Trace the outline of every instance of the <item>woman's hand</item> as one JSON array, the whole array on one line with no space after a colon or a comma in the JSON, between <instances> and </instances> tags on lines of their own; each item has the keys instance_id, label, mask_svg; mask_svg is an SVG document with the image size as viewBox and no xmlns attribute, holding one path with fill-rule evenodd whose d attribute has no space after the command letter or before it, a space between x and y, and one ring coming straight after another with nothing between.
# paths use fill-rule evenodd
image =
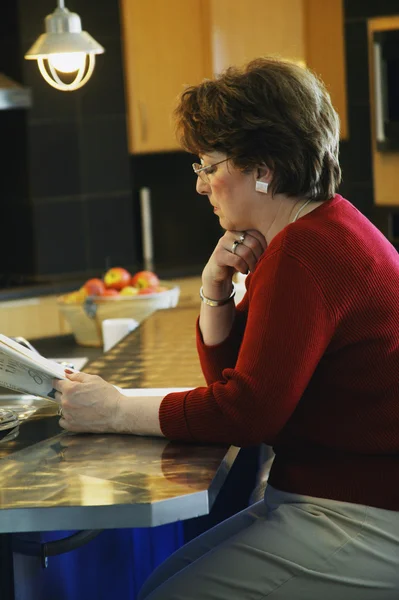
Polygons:
<instances>
[{"instance_id":1,"label":"woman's hand","mask_svg":"<svg viewBox=\"0 0 399 600\"><path fill-rule=\"evenodd\" d=\"M257 263L267 246L266 238L258 230L249 230L244 232L236 231L226 231L224 235L219 240L202 274L203 287L205 295L216 300L220 298L228 296L231 290L231 285L233 274L237 271L243 274L254 271ZM235 241L238 241L241 235L244 235L244 241L235 246L235 251L233 254L233 245Z\"/></svg>"},{"instance_id":2,"label":"woman's hand","mask_svg":"<svg viewBox=\"0 0 399 600\"><path fill-rule=\"evenodd\" d=\"M62 410L60 424L66 430L74 432L83 432L102 433L109 432L118 433L118 415L120 403L124 399L121 393L112 385L108 383L99 376L82 373L70 373L66 372L67 380L54 380L53 385L56 391L55 398L60 404Z\"/></svg>"}]
</instances>

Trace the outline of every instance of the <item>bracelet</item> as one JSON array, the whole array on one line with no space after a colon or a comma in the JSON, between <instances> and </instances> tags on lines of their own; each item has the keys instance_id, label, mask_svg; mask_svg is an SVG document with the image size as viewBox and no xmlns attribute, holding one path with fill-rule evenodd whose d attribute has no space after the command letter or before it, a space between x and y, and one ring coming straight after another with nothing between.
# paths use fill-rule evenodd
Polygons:
<instances>
[{"instance_id":1,"label":"bracelet","mask_svg":"<svg viewBox=\"0 0 399 600\"><path fill-rule=\"evenodd\" d=\"M203 293L203 287L201 286L199 293L200 297L202 301L203 302L209 306L214 307L222 306L226 304L231 301L234 297L236 293L234 283L232 283L232 291L229 297L221 300L214 300L206 297Z\"/></svg>"}]
</instances>

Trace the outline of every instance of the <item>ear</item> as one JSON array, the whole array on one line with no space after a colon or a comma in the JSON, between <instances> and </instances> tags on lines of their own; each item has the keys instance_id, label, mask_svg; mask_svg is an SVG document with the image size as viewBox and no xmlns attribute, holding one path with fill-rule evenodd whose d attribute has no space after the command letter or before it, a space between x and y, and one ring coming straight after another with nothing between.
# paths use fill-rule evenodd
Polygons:
<instances>
[{"instance_id":1,"label":"ear","mask_svg":"<svg viewBox=\"0 0 399 600\"><path fill-rule=\"evenodd\" d=\"M254 173L255 177L255 187L256 191L265 194L269 193L268 192L269 185L272 180L272 170L264 164L256 168Z\"/></svg>"},{"instance_id":2,"label":"ear","mask_svg":"<svg viewBox=\"0 0 399 600\"><path fill-rule=\"evenodd\" d=\"M261 182L270 184L272 180L272 175L273 175L272 171L266 164L262 164L255 170L256 180Z\"/></svg>"}]
</instances>

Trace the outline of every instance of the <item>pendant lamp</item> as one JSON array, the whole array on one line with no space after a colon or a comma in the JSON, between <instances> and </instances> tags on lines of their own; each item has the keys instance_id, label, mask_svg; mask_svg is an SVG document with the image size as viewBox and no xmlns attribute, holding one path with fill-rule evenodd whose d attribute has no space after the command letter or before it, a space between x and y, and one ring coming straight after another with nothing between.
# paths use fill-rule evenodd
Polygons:
<instances>
[{"instance_id":1,"label":"pendant lamp","mask_svg":"<svg viewBox=\"0 0 399 600\"><path fill-rule=\"evenodd\" d=\"M48 84L61 91L74 91L85 85L92 75L95 64L95 55L104 53L104 48L98 43L86 32L82 30L81 20L78 14L70 12L65 6L64 0L58 0L58 5L54 12L45 18L45 26L46 32L40 36L25 55L26 60L37 60L40 73ZM61 74L67 75L67 82L63 81Z\"/></svg>"}]
</instances>

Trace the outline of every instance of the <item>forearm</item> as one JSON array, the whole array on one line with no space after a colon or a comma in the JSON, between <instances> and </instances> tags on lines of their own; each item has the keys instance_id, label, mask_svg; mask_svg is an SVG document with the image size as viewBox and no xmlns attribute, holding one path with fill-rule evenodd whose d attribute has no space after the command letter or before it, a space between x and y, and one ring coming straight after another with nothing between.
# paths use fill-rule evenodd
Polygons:
<instances>
[{"instance_id":1,"label":"forearm","mask_svg":"<svg viewBox=\"0 0 399 600\"><path fill-rule=\"evenodd\" d=\"M211 346L219 344L227 338L232 328L235 317L235 304L233 299L229 302L221 306L210 306L202 302L201 306L199 324L203 340L206 346ZM203 295L213 300L222 300L229 296L231 292L231 283L227 284L229 285L218 288L203 285Z\"/></svg>"},{"instance_id":2,"label":"forearm","mask_svg":"<svg viewBox=\"0 0 399 600\"><path fill-rule=\"evenodd\" d=\"M128 397L121 394L115 418L114 428L116 433L122 433L146 436L151 436L164 437L160 427L159 414L160 405L164 396L146 396Z\"/></svg>"}]
</instances>

